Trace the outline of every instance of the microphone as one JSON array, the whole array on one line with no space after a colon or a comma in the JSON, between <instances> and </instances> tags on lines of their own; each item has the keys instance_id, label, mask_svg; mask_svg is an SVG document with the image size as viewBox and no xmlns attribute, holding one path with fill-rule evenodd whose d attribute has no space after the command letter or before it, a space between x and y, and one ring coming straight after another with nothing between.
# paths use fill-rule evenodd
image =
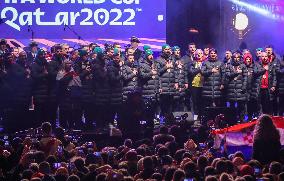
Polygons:
<instances>
[{"instance_id":1,"label":"microphone","mask_svg":"<svg viewBox=\"0 0 284 181\"><path fill-rule=\"evenodd\" d=\"M28 32L32 31L31 30L31 26L29 24L28 26Z\"/></svg>"},{"instance_id":2,"label":"microphone","mask_svg":"<svg viewBox=\"0 0 284 181\"><path fill-rule=\"evenodd\" d=\"M66 31L66 27L69 25L65 24L64 25L64 31Z\"/></svg>"}]
</instances>

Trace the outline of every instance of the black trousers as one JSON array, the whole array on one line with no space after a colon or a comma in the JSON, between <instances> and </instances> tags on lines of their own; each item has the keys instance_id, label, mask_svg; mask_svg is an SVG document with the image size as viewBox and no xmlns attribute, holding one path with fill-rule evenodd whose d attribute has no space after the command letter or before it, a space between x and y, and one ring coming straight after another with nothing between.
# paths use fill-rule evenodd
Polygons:
<instances>
[{"instance_id":1,"label":"black trousers","mask_svg":"<svg viewBox=\"0 0 284 181\"><path fill-rule=\"evenodd\" d=\"M60 126L67 129L81 129L83 128L82 115L82 107L81 103L77 102L79 103L74 103L67 107L61 107L59 104L59 116Z\"/></svg>"},{"instance_id":2,"label":"black trousers","mask_svg":"<svg viewBox=\"0 0 284 181\"><path fill-rule=\"evenodd\" d=\"M260 102L262 109L262 113L267 114L268 114L272 115L273 113L272 104L273 106L272 101L270 97L269 90L270 89L261 89L260 92Z\"/></svg>"},{"instance_id":3,"label":"black trousers","mask_svg":"<svg viewBox=\"0 0 284 181\"><path fill-rule=\"evenodd\" d=\"M95 120L95 105L91 102L84 102L83 105L82 104L85 120L85 129L88 130L92 130L93 128L93 123Z\"/></svg>"},{"instance_id":4,"label":"black trousers","mask_svg":"<svg viewBox=\"0 0 284 181\"><path fill-rule=\"evenodd\" d=\"M222 99L221 97L219 98L212 99L203 97L203 106L202 110L204 110L204 108L209 107L221 107L222 105Z\"/></svg>"},{"instance_id":5,"label":"black trousers","mask_svg":"<svg viewBox=\"0 0 284 181\"><path fill-rule=\"evenodd\" d=\"M202 112L202 87L192 87L192 95L193 109L194 115L198 115L201 116Z\"/></svg>"},{"instance_id":6,"label":"black trousers","mask_svg":"<svg viewBox=\"0 0 284 181\"><path fill-rule=\"evenodd\" d=\"M42 102L36 102L35 100L34 105L35 117L36 123L37 125L35 126L40 126L43 122L50 121L50 115L49 115L50 113L49 106L47 102L48 101Z\"/></svg>"},{"instance_id":7,"label":"black trousers","mask_svg":"<svg viewBox=\"0 0 284 181\"><path fill-rule=\"evenodd\" d=\"M48 102L47 107L48 105L48 114L47 121L51 123L53 127L56 127L56 120L57 116L58 104L57 102Z\"/></svg>"},{"instance_id":8,"label":"black trousers","mask_svg":"<svg viewBox=\"0 0 284 181\"><path fill-rule=\"evenodd\" d=\"M166 121L171 121L169 120L171 116L173 111L174 99L173 95L165 94L161 94L160 97L160 101L161 115L165 117Z\"/></svg>"},{"instance_id":9,"label":"black trousers","mask_svg":"<svg viewBox=\"0 0 284 181\"><path fill-rule=\"evenodd\" d=\"M184 96L180 96L178 97L174 97L174 100L173 111L178 112L184 112L185 110L185 98Z\"/></svg>"},{"instance_id":10,"label":"black trousers","mask_svg":"<svg viewBox=\"0 0 284 181\"><path fill-rule=\"evenodd\" d=\"M274 99L272 101L272 110L273 108L272 112L274 116L278 116L279 114L279 109L281 109L281 106L280 108L278 100L277 96L278 98L278 94L276 91L274 94Z\"/></svg>"},{"instance_id":11,"label":"black trousers","mask_svg":"<svg viewBox=\"0 0 284 181\"><path fill-rule=\"evenodd\" d=\"M143 116L142 115L143 119L141 120L146 121L146 126L150 128L154 128L154 124L155 114L157 113L158 107L158 103L156 99L148 98L144 98L143 101L144 101Z\"/></svg>"},{"instance_id":12,"label":"black trousers","mask_svg":"<svg viewBox=\"0 0 284 181\"><path fill-rule=\"evenodd\" d=\"M192 111L192 101L191 96L192 98L191 91L191 87L189 87L189 88L185 90L185 111Z\"/></svg>"},{"instance_id":13,"label":"black trousers","mask_svg":"<svg viewBox=\"0 0 284 181\"><path fill-rule=\"evenodd\" d=\"M279 114L280 116L284 116L284 93L283 95L279 95Z\"/></svg>"},{"instance_id":14,"label":"black trousers","mask_svg":"<svg viewBox=\"0 0 284 181\"><path fill-rule=\"evenodd\" d=\"M107 120L109 119L108 116L109 106L108 108L107 104L102 104L100 105L95 105L95 118L96 128L102 128L106 126L107 126Z\"/></svg>"},{"instance_id":15,"label":"black trousers","mask_svg":"<svg viewBox=\"0 0 284 181\"><path fill-rule=\"evenodd\" d=\"M249 121L254 117L258 117L260 114L260 101L259 99L251 98L247 103L247 112Z\"/></svg>"}]
</instances>

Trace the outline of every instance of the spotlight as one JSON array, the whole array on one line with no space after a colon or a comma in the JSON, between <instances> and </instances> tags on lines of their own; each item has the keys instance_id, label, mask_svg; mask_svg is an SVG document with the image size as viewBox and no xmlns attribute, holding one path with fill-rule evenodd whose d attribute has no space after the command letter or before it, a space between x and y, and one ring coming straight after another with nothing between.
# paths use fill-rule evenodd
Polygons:
<instances>
[{"instance_id":1,"label":"spotlight","mask_svg":"<svg viewBox=\"0 0 284 181\"><path fill-rule=\"evenodd\" d=\"M240 40L242 40L245 35L250 31L249 24L249 20L247 15L243 13L237 13L233 20L232 19L232 23L233 27L231 29L233 32L237 34Z\"/></svg>"},{"instance_id":2,"label":"spotlight","mask_svg":"<svg viewBox=\"0 0 284 181\"><path fill-rule=\"evenodd\" d=\"M236 14L236 15L234 23L233 21L235 29L239 31L243 31L248 27L249 21L247 15L243 13L240 13Z\"/></svg>"}]
</instances>

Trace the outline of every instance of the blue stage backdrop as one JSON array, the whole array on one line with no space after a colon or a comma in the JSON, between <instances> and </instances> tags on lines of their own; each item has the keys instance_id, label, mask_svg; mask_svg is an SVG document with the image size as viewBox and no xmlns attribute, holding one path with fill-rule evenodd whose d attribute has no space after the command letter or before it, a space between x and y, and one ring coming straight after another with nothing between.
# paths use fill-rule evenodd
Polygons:
<instances>
[{"instance_id":1,"label":"blue stage backdrop","mask_svg":"<svg viewBox=\"0 0 284 181\"><path fill-rule=\"evenodd\" d=\"M143 43L153 45L153 49L159 49L159 46L165 42L166 34L166 0L74 0L1 0L0 4L1 18L1 25L0 37L10 39L18 44L26 44L32 37L32 31L35 40L45 45L51 45L60 41L69 41L75 43L79 42L82 43L97 42L101 44L108 42L110 43L116 41L126 45L130 37L134 35L140 38ZM79 35L83 41L77 41ZM73 29L78 35L74 35Z\"/></svg>"}]
</instances>

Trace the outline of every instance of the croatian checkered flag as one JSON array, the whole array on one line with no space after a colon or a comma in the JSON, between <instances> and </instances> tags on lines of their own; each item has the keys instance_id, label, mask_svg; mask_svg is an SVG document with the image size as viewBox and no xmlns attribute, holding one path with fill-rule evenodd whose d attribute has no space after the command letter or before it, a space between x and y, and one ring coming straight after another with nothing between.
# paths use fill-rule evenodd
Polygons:
<instances>
[{"instance_id":1,"label":"croatian checkered flag","mask_svg":"<svg viewBox=\"0 0 284 181\"><path fill-rule=\"evenodd\" d=\"M219 148L223 146L252 146L253 144L253 136L254 126L256 125L257 121L258 120L253 120L250 122L236 125L223 129L214 130L212 133L214 135L214 148ZM272 117L272 119L276 127L279 131L281 138L281 144L284 145L284 117L274 116L276 117Z\"/></svg>"}]
</instances>

